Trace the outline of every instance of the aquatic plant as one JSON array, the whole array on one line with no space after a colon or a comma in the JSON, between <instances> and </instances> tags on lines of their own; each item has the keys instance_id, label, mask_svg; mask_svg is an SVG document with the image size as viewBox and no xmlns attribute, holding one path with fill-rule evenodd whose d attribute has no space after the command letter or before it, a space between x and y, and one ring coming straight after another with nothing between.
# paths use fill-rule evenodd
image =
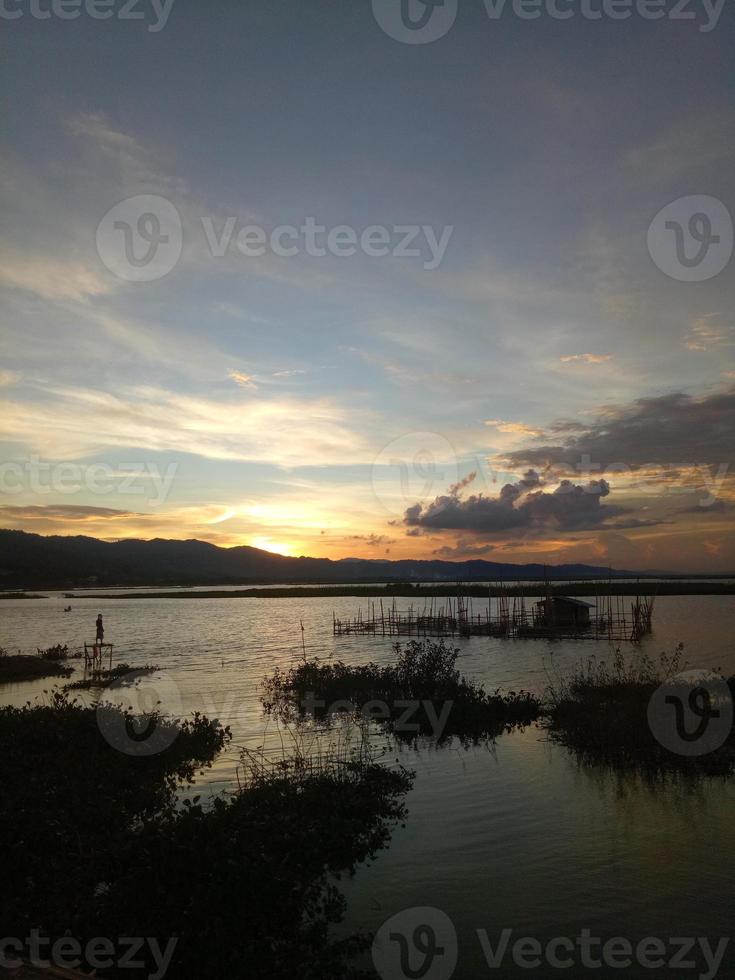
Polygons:
<instances>
[{"instance_id":1,"label":"aquatic plant","mask_svg":"<svg viewBox=\"0 0 735 980\"><path fill-rule=\"evenodd\" d=\"M72 667L63 666L57 659L43 658L35 655L11 654L4 648L0 648L0 683L8 683L47 677L62 677L69 676L72 672Z\"/></svg>"},{"instance_id":2,"label":"aquatic plant","mask_svg":"<svg viewBox=\"0 0 735 980\"><path fill-rule=\"evenodd\" d=\"M647 684L656 686L687 668L683 661L684 647L680 642L672 654L661 652L657 663L646 653L639 650L626 659L620 648L615 649L611 662L592 656L580 661L569 675L552 677L547 674L549 680L546 694L552 705L558 705L575 699L604 701L608 696L615 695L619 697L626 691L636 691Z\"/></svg>"},{"instance_id":3,"label":"aquatic plant","mask_svg":"<svg viewBox=\"0 0 735 980\"><path fill-rule=\"evenodd\" d=\"M478 682L461 677L456 665L461 650L447 645L445 640L414 640L394 645L395 662L387 665L372 663L350 666L340 661L323 663L317 659L306 660L285 672L278 669L264 681L262 700L266 712L294 721L312 718L324 720L346 711L359 717L372 719L399 739L409 741L431 734L439 743L454 736L467 741L491 738L517 725L529 725L539 716L540 704L534 696L524 691L502 693L499 688L489 694Z\"/></svg>"},{"instance_id":4,"label":"aquatic plant","mask_svg":"<svg viewBox=\"0 0 735 980\"><path fill-rule=\"evenodd\" d=\"M671 751L660 741L649 720L649 706L656 691L666 681L672 682L686 667L683 658L683 645L679 644L672 654L661 653L657 662L641 651L627 659L618 649L610 662L593 658L580 662L570 676L550 678L546 693L545 722L552 738L567 746L583 761L622 769L637 768L652 778L669 774L706 775L730 775L735 773L735 736L732 731L721 748L698 755L684 755ZM680 682L687 693L697 685L693 679ZM731 694L735 697L735 678L729 678L728 684Z\"/></svg>"},{"instance_id":5,"label":"aquatic plant","mask_svg":"<svg viewBox=\"0 0 735 980\"><path fill-rule=\"evenodd\" d=\"M66 660L71 656L67 645L57 644L46 649L38 649L37 653L40 658L47 661L61 661Z\"/></svg>"}]
</instances>

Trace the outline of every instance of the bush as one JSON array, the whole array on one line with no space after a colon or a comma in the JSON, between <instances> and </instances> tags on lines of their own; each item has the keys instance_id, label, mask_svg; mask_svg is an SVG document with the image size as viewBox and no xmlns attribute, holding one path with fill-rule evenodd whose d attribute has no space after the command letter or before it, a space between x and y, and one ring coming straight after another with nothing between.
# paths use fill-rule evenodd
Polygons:
<instances>
[{"instance_id":1,"label":"bush","mask_svg":"<svg viewBox=\"0 0 735 980\"><path fill-rule=\"evenodd\" d=\"M178 791L230 741L230 731L198 714L184 722L167 721L154 713L160 724L176 726L177 738L163 753L137 758L117 751L100 736L95 710L56 692L47 705L0 709L0 756L3 760L4 789L0 802L0 837L3 841L3 874L0 880L0 917L8 935L27 936L32 928L53 940L67 934L86 944L92 937L153 936L163 948L171 937L178 937L168 978L238 976L267 980L345 980L358 974L350 970L349 959L368 944L367 938L355 937L333 943L328 928L342 917L345 905L335 880L387 844L392 824L406 815L401 801L411 782L405 770L390 771L362 757L320 766L297 757L269 765L246 757L246 781L234 799L214 798L206 809L197 796L180 804ZM131 970L110 968L97 975L125 977ZM134 975L148 975L155 969L152 961Z\"/></svg>"},{"instance_id":2,"label":"bush","mask_svg":"<svg viewBox=\"0 0 735 980\"><path fill-rule=\"evenodd\" d=\"M682 663L683 647L680 643L672 655L661 653L657 664L643 653L627 661L618 649L611 663L591 659L579 665L570 678L552 681L547 690L548 701L547 724L552 738L566 745L584 761L616 768L637 768L653 778L675 773L697 776L705 774L730 776L735 770L732 734L721 750L697 756L678 756L659 743L649 725L648 708L653 694L663 682L672 678L687 666ZM735 677L727 683L735 696Z\"/></svg>"},{"instance_id":3,"label":"bush","mask_svg":"<svg viewBox=\"0 0 735 980\"><path fill-rule=\"evenodd\" d=\"M357 862L372 858L389 842L391 826L406 815L401 800L411 783L409 774L360 761L339 766L295 765L286 760L274 765L252 767L240 793L229 803L217 798L207 812L197 802L166 823L146 825L137 846L144 866L151 869L150 881L145 882L146 918L142 921L140 909L142 874L135 868L122 876L108 896L116 926L130 934L144 926L155 935L181 934L172 967L173 976L220 977L248 975L249 980L293 980L342 980L363 975L350 969L350 959L369 946L369 937L353 936L337 943L329 936L330 926L342 919L346 905L337 883L341 874L353 874Z\"/></svg>"},{"instance_id":4,"label":"bush","mask_svg":"<svg viewBox=\"0 0 735 980\"><path fill-rule=\"evenodd\" d=\"M349 702L356 716L369 711L370 702L380 702L388 716L381 719L370 713L385 728L401 740L413 740L420 736L434 735L439 742L454 736L467 741L491 738L517 725L529 724L539 716L540 703L528 692L486 693L482 685L461 677L456 667L460 649L449 647L443 640L412 640L404 645L394 644L395 663L383 666L373 663L357 666L306 660L287 672L277 671L264 682L263 704L267 712L278 714L290 721L305 720L311 710L318 717L328 719L335 714L334 704ZM406 701L417 702L408 718ZM437 719L443 719L441 731L437 731Z\"/></svg>"}]
</instances>

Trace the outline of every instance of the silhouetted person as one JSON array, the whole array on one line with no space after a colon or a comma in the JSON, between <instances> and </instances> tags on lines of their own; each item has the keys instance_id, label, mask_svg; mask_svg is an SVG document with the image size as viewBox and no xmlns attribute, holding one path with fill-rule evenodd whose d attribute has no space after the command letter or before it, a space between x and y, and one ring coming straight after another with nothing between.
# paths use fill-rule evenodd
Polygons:
<instances>
[{"instance_id":1,"label":"silhouetted person","mask_svg":"<svg viewBox=\"0 0 735 980\"><path fill-rule=\"evenodd\" d=\"M104 630L102 614L98 614L96 622L96 642L101 643L104 639Z\"/></svg>"}]
</instances>

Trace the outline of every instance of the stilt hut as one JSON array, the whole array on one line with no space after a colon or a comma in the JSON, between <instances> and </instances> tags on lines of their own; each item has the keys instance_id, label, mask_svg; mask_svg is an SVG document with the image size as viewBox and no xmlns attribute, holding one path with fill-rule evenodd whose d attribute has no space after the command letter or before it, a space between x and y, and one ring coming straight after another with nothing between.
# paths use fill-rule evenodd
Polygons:
<instances>
[{"instance_id":1,"label":"stilt hut","mask_svg":"<svg viewBox=\"0 0 735 980\"><path fill-rule=\"evenodd\" d=\"M563 596L550 596L536 603L535 625L545 627L557 627L563 629L585 629L590 627L590 609L594 608L593 604L574 598Z\"/></svg>"}]
</instances>

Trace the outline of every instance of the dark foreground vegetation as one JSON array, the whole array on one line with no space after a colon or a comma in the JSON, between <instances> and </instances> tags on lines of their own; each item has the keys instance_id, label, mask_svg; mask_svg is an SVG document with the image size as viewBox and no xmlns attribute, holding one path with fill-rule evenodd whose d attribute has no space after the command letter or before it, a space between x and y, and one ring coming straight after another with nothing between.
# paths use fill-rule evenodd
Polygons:
<instances>
[{"instance_id":1,"label":"dark foreground vegetation","mask_svg":"<svg viewBox=\"0 0 735 980\"><path fill-rule=\"evenodd\" d=\"M395 663L385 666L374 663L358 666L306 660L285 673L278 670L264 684L263 704L267 712L279 714L289 720L324 720L339 714L354 714L366 721L375 721L401 741L411 741L421 736L432 736L439 742L455 736L466 742L491 738L518 725L527 725L539 718L540 703L527 692L487 693L480 684L462 677L455 666L461 650L449 646L442 640L411 640L404 645L394 644Z\"/></svg>"},{"instance_id":2,"label":"dark foreground vegetation","mask_svg":"<svg viewBox=\"0 0 735 980\"><path fill-rule=\"evenodd\" d=\"M697 745L695 728L689 733L691 754L683 754L666 746L676 734L676 701L685 702L694 696L697 710L704 705L700 698L707 697L707 710L723 713L724 722L732 713L731 703L735 697L735 676L721 683L725 703L709 704L709 695L703 692L696 674L679 681L683 650L680 645L671 657L661 653L658 664L643 654L627 662L618 650L611 663L592 660L581 663L572 677L555 680L549 685L546 721L552 737L569 748L584 762L620 769L635 769L650 777L678 774L686 776L729 776L735 773L735 733L730 723L729 734L720 746L718 737L713 748L705 744ZM667 685L658 707L655 697L662 685ZM663 703L667 691L672 701ZM703 728L707 728L707 718L703 717Z\"/></svg>"},{"instance_id":3,"label":"dark foreground vegetation","mask_svg":"<svg viewBox=\"0 0 735 980\"><path fill-rule=\"evenodd\" d=\"M166 977L320 978L350 978L349 958L367 942L356 937L334 944L328 937L329 925L342 918L344 903L333 878L386 846L392 824L404 816L402 799L411 782L405 770L392 771L359 757L312 766L299 756L276 765L249 765L241 790L233 799L213 798L204 807L198 796L179 804L180 790L229 743L230 731L201 716L177 724L156 714L144 720L177 735L165 750L148 756L132 755L113 747L101 734L95 710L56 692L45 706L0 709L0 755L4 790L0 798L0 839L4 840L0 906L4 935L26 937L33 929L54 940L65 935L85 944L94 937L155 937L161 950L177 938ZM97 970L97 976L154 976L158 967L147 944L135 957L146 964L137 969L114 966ZM142 720L120 710L120 724L128 731L141 729Z\"/></svg>"}]
</instances>

